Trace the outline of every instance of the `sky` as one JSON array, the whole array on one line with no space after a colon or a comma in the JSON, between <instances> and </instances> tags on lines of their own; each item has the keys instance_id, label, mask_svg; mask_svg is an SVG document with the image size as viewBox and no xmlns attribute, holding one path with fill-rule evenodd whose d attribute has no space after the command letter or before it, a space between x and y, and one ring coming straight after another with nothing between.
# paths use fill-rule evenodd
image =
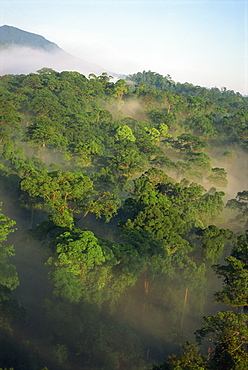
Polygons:
<instances>
[{"instance_id":1,"label":"sky","mask_svg":"<svg viewBox=\"0 0 248 370\"><path fill-rule=\"evenodd\" d=\"M199 86L225 88L248 95L248 0L159 0L130 0L92 0L88 1L80 0L0 0L0 26L5 24L38 34L53 42L66 51L89 62L103 66L103 70L111 71L122 74L129 74L150 70L165 76L169 74L175 82L188 82Z\"/></svg>"}]
</instances>

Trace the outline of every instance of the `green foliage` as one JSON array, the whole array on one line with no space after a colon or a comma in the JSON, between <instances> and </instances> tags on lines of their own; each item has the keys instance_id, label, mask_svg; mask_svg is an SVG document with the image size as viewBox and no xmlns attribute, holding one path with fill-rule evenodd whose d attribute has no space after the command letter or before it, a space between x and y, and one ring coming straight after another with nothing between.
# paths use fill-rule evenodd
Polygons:
<instances>
[{"instance_id":1,"label":"green foliage","mask_svg":"<svg viewBox=\"0 0 248 370\"><path fill-rule=\"evenodd\" d=\"M20 124L22 120L22 115L21 115L13 104L7 100L2 96L0 96L0 142L7 142L15 137L20 130Z\"/></svg>"},{"instance_id":2,"label":"green foliage","mask_svg":"<svg viewBox=\"0 0 248 370\"><path fill-rule=\"evenodd\" d=\"M0 279L0 339L4 338L5 334L12 331L11 324L12 320L24 320L26 317L25 311L18 300L12 298L11 291L19 285L19 281L16 269L14 265L9 264L9 258L14 255L14 246L7 246L5 243L9 234L15 231L13 227L16 222L11 220L7 217L4 214L0 213Z\"/></svg>"},{"instance_id":3,"label":"green foliage","mask_svg":"<svg viewBox=\"0 0 248 370\"><path fill-rule=\"evenodd\" d=\"M232 236L232 233L228 230L220 229L214 225L211 225L206 228L207 229L201 230L196 234L200 235L200 239L202 244L202 253L203 259L211 262L211 264L218 262L222 254L222 252L226 244L228 239Z\"/></svg>"},{"instance_id":4,"label":"green foliage","mask_svg":"<svg viewBox=\"0 0 248 370\"><path fill-rule=\"evenodd\" d=\"M33 119L32 124L28 127L25 135L24 140L29 142L29 145L39 146L44 148L48 146L48 147L52 147L61 149L65 149L67 145L67 141L63 135L58 129L58 125L54 124L54 122L50 118L43 116L37 116Z\"/></svg>"},{"instance_id":5,"label":"green foliage","mask_svg":"<svg viewBox=\"0 0 248 370\"><path fill-rule=\"evenodd\" d=\"M97 239L91 231L87 231L75 230L73 233L67 232L61 235L57 239L56 246L56 250L58 257L58 264L67 268L71 272L76 275L83 274L84 269L92 269L95 265L99 265L106 261L102 250L98 243Z\"/></svg>"},{"instance_id":6,"label":"green foliage","mask_svg":"<svg viewBox=\"0 0 248 370\"><path fill-rule=\"evenodd\" d=\"M218 276L223 278L223 289L215 294L216 301L235 307L247 305L247 235L236 236L228 230L215 226L223 209L223 192L208 188L213 185L222 190L227 184L227 174L224 168L212 167L213 153L224 144L229 150L221 155L228 167L241 146L247 152L247 98L228 90L208 89L190 84L175 83L169 75L165 77L150 71L136 74L112 83L108 74L84 76L77 72L58 72L43 67L36 74L0 76L1 123L0 142L1 186L11 194L16 207L21 204L31 210L31 225L41 222L29 235L42 242L48 261L54 296L45 302L44 336L42 345L49 347L49 355L58 368L79 367L97 369L146 369L162 355L162 349L166 347L169 355L188 334L191 321L197 322L206 309L205 302L211 293L210 264L218 262L228 248L235 245L225 264L214 267ZM236 316L225 312L204 318L203 326L198 333L200 338L211 337L214 341L214 347L205 360L193 344L185 343L182 354L169 356L160 369L228 369L243 370L247 357L245 353L245 316ZM19 304L11 299L10 292L18 283L15 268L7 262L14 249L5 245L5 241L14 224L2 214L2 242L0 254L1 324L8 331L12 319L22 313ZM229 200L228 207L238 214L237 222L247 220L247 190L239 192L236 199ZM75 221L75 213L81 213ZM44 367L43 362L35 368Z\"/></svg>"},{"instance_id":7,"label":"green foliage","mask_svg":"<svg viewBox=\"0 0 248 370\"><path fill-rule=\"evenodd\" d=\"M122 126L121 126L117 129L115 137L117 138L115 139L120 141L123 140L134 142L136 140L134 135L133 135L132 131L130 127L126 125Z\"/></svg>"},{"instance_id":8,"label":"green foliage","mask_svg":"<svg viewBox=\"0 0 248 370\"><path fill-rule=\"evenodd\" d=\"M248 191L246 190L237 193L236 199L231 199L227 201L226 207L230 209L238 212L238 215L234 218L238 221L242 223L246 222L248 217Z\"/></svg>"},{"instance_id":9,"label":"green foliage","mask_svg":"<svg viewBox=\"0 0 248 370\"><path fill-rule=\"evenodd\" d=\"M14 255L14 246L7 246L4 242L6 241L9 234L16 230L12 227L15 225L15 221L13 221L8 218L4 214L0 213L0 270L0 284L12 290L16 288L19 284L19 282L15 266L8 264L8 258Z\"/></svg>"},{"instance_id":10,"label":"green foliage","mask_svg":"<svg viewBox=\"0 0 248 370\"><path fill-rule=\"evenodd\" d=\"M0 217L0 242L3 242L7 240L7 237L10 233L16 231L13 228L16 222L12 220L11 220L3 214L1 212ZM12 254L13 256L12 252L13 248L11 247L7 247L2 249L1 256L3 258L10 257ZM2 206L2 202L0 205L1 206Z\"/></svg>"},{"instance_id":11,"label":"green foliage","mask_svg":"<svg viewBox=\"0 0 248 370\"><path fill-rule=\"evenodd\" d=\"M90 230L83 231L79 229L75 229L72 231L60 234L52 244L55 254L48 259L48 264L55 266L51 275L55 286L54 293L72 302L78 302L82 300L96 303L101 305L103 301L111 298L111 289L113 295L117 296L116 288L121 289L119 285L120 281L117 276L113 276L111 268L119 263L110 247L103 241L98 240Z\"/></svg>"},{"instance_id":12,"label":"green foliage","mask_svg":"<svg viewBox=\"0 0 248 370\"><path fill-rule=\"evenodd\" d=\"M225 151L223 154L223 157L229 161L234 160L232 159L236 158L236 155L234 150L227 150L229 151Z\"/></svg>"},{"instance_id":13,"label":"green foliage","mask_svg":"<svg viewBox=\"0 0 248 370\"><path fill-rule=\"evenodd\" d=\"M182 346L183 350L183 353L178 355L170 355L165 363L159 366L155 366L154 365L153 370L203 370L207 368L206 363L203 359L203 355L199 354L199 348L195 345L189 342L187 342Z\"/></svg>"},{"instance_id":14,"label":"green foliage","mask_svg":"<svg viewBox=\"0 0 248 370\"><path fill-rule=\"evenodd\" d=\"M73 361L75 355L80 363L84 363L86 367L94 368L98 368L102 367L112 369L119 369L121 364L127 368L133 369L133 364L137 364L138 368L144 368L141 360L143 356L141 344L135 332L123 324L109 317L104 319L101 315L100 311L90 304L80 304L80 311L78 306L69 304L66 302L46 300L45 305L51 335L58 336L63 344L62 346L67 348L69 360ZM63 322L63 327L61 324L61 319Z\"/></svg>"},{"instance_id":15,"label":"green foliage","mask_svg":"<svg viewBox=\"0 0 248 370\"><path fill-rule=\"evenodd\" d=\"M93 187L92 181L88 177L81 174L74 173L67 171L54 171L50 172L46 171L31 171L21 182L21 189L29 194L30 197L36 197L36 202L46 206L56 215L51 216L55 224L63 227L65 226L72 227L73 221L73 212L79 210L84 210L86 206L84 202L87 198L88 194L92 191Z\"/></svg>"},{"instance_id":16,"label":"green foliage","mask_svg":"<svg viewBox=\"0 0 248 370\"><path fill-rule=\"evenodd\" d=\"M248 279L247 264L239 260L232 256L226 258L227 266L218 266L217 271L218 275L224 277L224 282L226 285L222 291L215 294L216 296L216 300L224 303L230 306L234 306L234 307L247 305L248 301Z\"/></svg>"},{"instance_id":17,"label":"green foliage","mask_svg":"<svg viewBox=\"0 0 248 370\"><path fill-rule=\"evenodd\" d=\"M215 346L213 351L211 352L209 362L211 369L222 370L226 369L235 370L233 369L241 370L245 370L247 366L248 356L245 346L248 338L247 318L247 314L237 314L230 311L219 312L214 316L207 316L203 318L202 328L196 331L196 337L199 344L205 338L212 342Z\"/></svg>"},{"instance_id":18,"label":"green foliage","mask_svg":"<svg viewBox=\"0 0 248 370\"><path fill-rule=\"evenodd\" d=\"M8 285L2 285L1 283L0 288L0 338L3 337L3 333L12 332L11 323L14 320L21 320L23 321L27 319L26 311L25 310L21 305L19 301L11 297L11 290L6 286Z\"/></svg>"},{"instance_id":19,"label":"green foliage","mask_svg":"<svg viewBox=\"0 0 248 370\"><path fill-rule=\"evenodd\" d=\"M218 276L223 278L223 290L215 293L216 301L219 301L229 306L235 307L248 305L248 245L247 234L241 236L239 236L236 245L233 249L230 256L229 256L224 260L228 263L225 265L216 265L215 270Z\"/></svg>"},{"instance_id":20,"label":"green foliage","mask_svg":"<svg viewBox=\"0 0 248 370\"><path fill-rule=\"evenodd\" d=\"M208 178L209 182L215 186L226 187L228 183L226 176L227 176L227 172L223 169L225 168L212 168L210 176L208 176Z\"/></svg>"},{"instance_id":21,"label":"green foliage","mask_svg":"<svg viewBox=\"0 0 248 370\"><path fill-rule=\"evenodd\" d=\"M202 150L203 149L209 146L207 142L203 141L197 137L196 137L191 134L187 134L185 133L177 137L177 140L174 142L173 147L174 145L175 149L180 149L180 151L185 152L201 152Z\"/></svg>"}]
</instances>

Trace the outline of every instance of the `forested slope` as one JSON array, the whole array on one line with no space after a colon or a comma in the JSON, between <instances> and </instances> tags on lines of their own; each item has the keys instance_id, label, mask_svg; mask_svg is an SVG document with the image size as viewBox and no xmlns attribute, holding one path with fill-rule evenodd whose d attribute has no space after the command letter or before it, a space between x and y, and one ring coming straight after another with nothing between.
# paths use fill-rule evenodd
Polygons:
<instances>
[{"instance_id":1,"label":"forested slope","mask_svg":"<svg viewBox=\"0 0 248 370\"><path fill-rule=\"evenodd\" d=\"M84 76L76 72L59 72L45 68L29 75L8 75L0 77L0 177L2 208L1 218L0 329L0 366L19 369L124 369L245 369L247 358L245 343L247 339L247 264L248 238L246 233L248 212L247 167L248 149L248 98L232 91L204 88L187 84L180 84L151 71L141 73L113 82L108 74ZM206 358L207 348L204 344L199 355L195 344L185 343L183 355L178 355L180 344L188 340L194 342L195 330L199 344L208 335L213 335L214 345ZM38 294L32 298L27 276L32 279L33 288ZM13 247L7 247L6 240L10 231ZM213 303L214 293L218 304L219 314ZM217 279L217 275L223 279L223 291Z\"/></svg>"}]
</instances>

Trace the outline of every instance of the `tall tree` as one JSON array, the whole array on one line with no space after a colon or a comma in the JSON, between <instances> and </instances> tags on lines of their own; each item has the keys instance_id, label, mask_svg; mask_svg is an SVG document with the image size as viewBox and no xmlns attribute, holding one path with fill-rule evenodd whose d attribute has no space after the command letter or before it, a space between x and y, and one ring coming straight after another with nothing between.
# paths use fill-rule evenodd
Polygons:
<instances>
[{"instance_id":1,"label":"tall tree","mask_svg":"<svg viewBox=\"0 0 248 370\"><path fill-rule=\"evenodd\" d=\"M63 226L72 227L73 223L73 212L85 210L86 206L85 202L88 198L93 189L93 183L88 177L81 174L74 173L67 171L54 171L50 172L46 171L31 171L21 182L21 189L26 192L32 197L36 197L38 203L47 207L49 211L52 211L51 219L57 224L63 227Z\"/></svg>"},{"instance_id":2,"label":"tall tree","mask_svg":"<svg viewBox=\"0 0 248 370\"><path fill-rule=\"evenodd\" d=\"M234 218L239 222L243 223L246 222L245 227L248 223L248 191L246 190L237 193L236 199L229 199L226 205L227 208L234 210L238 212L238 215Z\"/></svg>"},{"instance_id":3,"label":"tall tree","mask_svg":"<svg viewBox=\"0 0 248 370\"><path fill-rule=\"evenodd\" d=\"M2 213L0 213L0 270L0 285L4 286L12 290L16 288L19 284L18 276L16 270L15 266L8 263L9 257L14 256L14 246L5 245L5 241L6 241L9 234L15 231L13 227L16 223L15 221L11 220ZM0 212L1 210L2 203L0 204Z\"/></svg>"},{"instance_id":4,"label":"tall tree","mask_svg":"<svg viewBox=\"0 0 248 370\"><path fill-rule=\"evenodd\" d=\"M229 306L233 307L237 307L248 306L248 233L243 235L239 236L235 246L232 251L230 256L225 259L226 263L225 265L217 265L214 267L216 272L219 277L223 279L223 289L215 293L216 301L221 302Z\"/></svg>"},{"instance_id":5,"label":"tall tree","mask_svg":"<svg viewBox=\"0 0 248 370\"><path fill-rule=\"evenodd\" d=\"M237 314L230 311L220 312L213 316L207 316L203 318L202 328L196 331L196 337L199 344L201 344L204 338L208 339L209 341L213 342L214 346L210 351L210 357L208 361L211 369L216 370L247 370L248 354L246 350L246 346L248 338L247 315L245 314Z\"/></svg>"},{"instance_id":6,"label":"tall tree","mask_svg":"<svg viewBox=\"0 0 248 370\"><path fill-rule=\"evenodd\" d=\"M66 149L67 145L67 141L66 138L60 130L59 131L60 126L52 121L50 118L40 115L42 116L37 116L32 120L32 124L27 127L25 135L24 140L30 144L41 148L50 147L61 149Z\"/></svg>"}]
</instances>

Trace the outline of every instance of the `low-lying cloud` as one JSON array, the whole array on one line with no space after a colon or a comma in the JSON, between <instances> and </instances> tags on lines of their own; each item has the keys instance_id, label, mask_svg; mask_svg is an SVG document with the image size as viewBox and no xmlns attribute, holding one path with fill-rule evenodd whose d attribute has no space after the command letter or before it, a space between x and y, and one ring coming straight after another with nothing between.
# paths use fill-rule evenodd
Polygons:
<instances>
[{"instance_id":1,"label":"low-lying cloud","mask_svg":"<svg viewBox=\"0 0 248 370\"><path fill-rule=\"evenodd\" d=\"M106 71L103 67L95 64L89 63L82 59L73 56L67 53L62 50L57 52L47 52L27 47L13 46L0 51L0 75L11 74L24 74L33 73L42 68L45 67L51 68L59 72L67 70L68 71L77 71L83 74L87 77L90 73L100 74Z\"/></svg>"}]
</instances>

